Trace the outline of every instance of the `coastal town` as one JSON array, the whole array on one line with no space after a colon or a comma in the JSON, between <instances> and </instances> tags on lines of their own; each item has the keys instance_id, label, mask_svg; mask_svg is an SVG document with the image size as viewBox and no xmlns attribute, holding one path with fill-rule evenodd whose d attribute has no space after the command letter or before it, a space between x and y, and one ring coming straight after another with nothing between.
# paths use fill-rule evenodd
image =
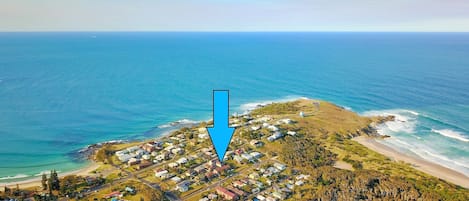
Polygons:
<instances>
[{"instance_id":1,"label":"coastal town","mask_svg":"<svg viewBox=\"0 0 469 201\"><path fill-rule=\"evenodd\" d=\"M294 137L298 134L294 129L295 123L292 119L276 119L270 116L260 116L254 117L249 114L232 116L230 124L237 129L237 134L233 139L231 149L227 152L223 164L218 160L204 124L191 128L184 128L168 136L116 151L109 159L114 164L147 183L157 184L162 190L171 192L172 196L184 200L199 200L203 201L216 200L284 200L290 197L295 186L300 186L307 183L308 175L297 172L286 165L273 153L268 148L287 135ZM124 193L112 192L103 197L108 198L122 198ZM242 138L246 135L256 135L256 137Z\"/></svg>"},{"instance_id":2,"label":"coastal town","mask_svg":"<svg viewBox=\"0 0 469 201\"><path fill-rule=\"evenodd\" d=\"M418 198L424 196L441 196L433 192L419 191L421 183L409 184L396 178L392 175L395 170L406 172L410 178L428 178L427 182L442 182L418 172L405 164L393 165L391 161L384 160L381 155L370 151L349 139L358 136L372 136L377 135L370 125L393 119L389 117L370 118L360 117L354 113L329 103L310 100L299 100L295 102L260 106L256 110L242 114L231 116L229 125L237 129L222 163L218 160L206 128L211 126L211 122L202 122L193 126L180 128L165 136L138 142L121 142L105 143L96 148L90 157L100 167L85 176L71 175L64 177L55 186L52 174L44 176L41 187L25 189L5 187L3 194L5 199L10 194L11 199L26 200L168 200L210 201L221 200L254 200L264 201L325 199L330 198L345 198L350 195L375 197L380 196L391 198ZM469 195L467 190L459 189L443 181L442 187L453 190L463 197ZM350 183L347 188L351 192L344 192L336 188L346 182ZM370 167L378 167L387 174L365 169ZM404 188L408 189L397 194L395 188Z\"/></svg>"}]
</instances>

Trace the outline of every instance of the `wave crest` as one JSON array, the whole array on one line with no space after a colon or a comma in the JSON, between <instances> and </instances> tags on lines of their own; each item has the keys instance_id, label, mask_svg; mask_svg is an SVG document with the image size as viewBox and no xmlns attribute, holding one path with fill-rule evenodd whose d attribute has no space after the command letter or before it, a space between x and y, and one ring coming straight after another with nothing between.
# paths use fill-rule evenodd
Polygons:
<instances>
[{"instance_id":1,"label":"wave crest","mask_svg":"<svg viewBox=\"0 0 469 201\"><path fill-rule=\"evenodd\" d=\"M391 110L376 110L364 112L362 115L367 116L395 116L394 121L389 121L377 127L379 133L388 135L392 132L402 132L411 134L415 132L415 130L419 113L415 111L403 109L395 109Z\"/></svg>"},{"instance_id":2,"label":"wave crest","mask_svg":"<svg viewBox=\"0 0 469 201\"><path fill-rule=\"evenodd\" d=\"M430 130L434 133L437 133L446 137L452 138L457 140L465 142L469 142L469 139L465 138L463 133L449 129L441 129L439 130L435 129Z\"/></svg>"},{"instance_id":3,"label":"wave crest","mask_svg":"<svg viewBox=\"0 0 469 201\"><path fill-rule=\"evenodd\" d=\"M167 128L179 126L193 125L199 123L199 121L192 120L188 119L180 119L182 120L178 120L167 124L159 125L158 128Z\"/></svg>"},{"instance_id":4,"label":"wave crest","mask_svg":"<svg viewBox=\"0 0 469 201\"><path fill-rule=\"evenodd\" d=\"M18 179L25 178L29 177L29 175L23 174L17 174L19 175L12 176L0 177L0 181L3 180L7 180Z\"/></svg>"}]
</instances>

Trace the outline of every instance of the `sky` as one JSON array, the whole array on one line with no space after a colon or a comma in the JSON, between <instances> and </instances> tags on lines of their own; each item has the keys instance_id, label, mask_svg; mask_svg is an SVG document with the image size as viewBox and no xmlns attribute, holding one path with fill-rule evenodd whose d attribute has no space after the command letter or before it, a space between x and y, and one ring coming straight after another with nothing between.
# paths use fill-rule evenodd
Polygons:
<instances>
[{"instance_id":1,"label":"sky","mask_svg":"<svg viewBox=\"0 0 469 201\"><path fill-rule=\"evenodd\" d=\"M362 31L461 32L469 32L469 0L0 0L0 31Z\"/></svg>"}]
</instances>

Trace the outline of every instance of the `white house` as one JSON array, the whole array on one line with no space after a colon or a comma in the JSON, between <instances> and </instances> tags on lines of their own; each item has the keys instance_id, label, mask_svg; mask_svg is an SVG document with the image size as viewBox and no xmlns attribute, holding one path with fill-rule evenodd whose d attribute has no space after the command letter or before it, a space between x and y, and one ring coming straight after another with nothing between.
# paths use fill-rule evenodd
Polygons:
<instances>
[{"instance_id":1,"label":"white house","mask_svg":"<svg viewBox=\"0 0 469 201\"><path fill-rule=\"evenodd\" d=\"M168 166L168 167L173 168L177 167L180 165L177 163L171 162L173 163L169 163Z\"/></svg>"},{"instance_id":2,"label":"white house","mask_svg":"<svg viewBox=\"0 0 469 201\"><path fill-rule=\"evenodd\" d=\"M181 158L176 161L178 164L184 164L188 162L188 159L184 157Z\"/></svg>"},{"instance_id":3,"label":"white house","mask_svg":"<svg viewBox=\"0 0 469 201\"><path fill-rule=\"evenodd\" d=\"M166 170L159 170L161 171L156 171L155 173L155 177L162 178L166 178L167 174L168 176L168 171Z\"/></svg>"},{"instance_id":4,"label":"white house","mask_svg":"<svg viewBox=\"0 0 469 201\"><path fill-rule=\"evenodd\" d=\"M268 129L274 132L279 130L279 128L275 126L271 125L267 127Z\"/></svg>"},{"instance_id":5,"label":"white house","mask_svg":"<svg viewBox=\"0 0 469 201\"><path fill-rule=\"evenodd\" d=\"M267 138L269 142L270 140L271 142L283 137L284 136L283 134L279 132L275 132L275 133Z\"/></svg>"},{"instance_id":6,"label":"white house","mask_svg":"<svg viewBox=\"0 0 469 201\"><path fill-rule=\"evenodd\" d=\"M293 136L295 136L297 133L294 131L287 131L287 134Z\"/></svg>"},{"instance_id":7,"label":"white house","mask_svg":"<svg viewBox=\"0 0 469 201\"><path fill-rule=\"evenodd\" d=\"M273 166L279 170L282 171L286 169L286 165L279 163L276 162L276 164L275 162Z\"/></svg>"}]
</instances>

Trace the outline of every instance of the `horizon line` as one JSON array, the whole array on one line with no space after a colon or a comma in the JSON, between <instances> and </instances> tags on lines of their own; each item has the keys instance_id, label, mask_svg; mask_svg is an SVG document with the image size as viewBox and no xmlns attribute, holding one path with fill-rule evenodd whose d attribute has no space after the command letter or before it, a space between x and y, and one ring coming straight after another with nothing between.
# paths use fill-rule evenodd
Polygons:
<instances>
[{"instance_id":1,"label":"horizon line","mask_svg":"<svg viewBox=\"0 0 469 201\"><path fill-rule=\"evenodd\" d=\"M296 31L292 30L239 30L186 30L44 30L16 31L0 30L0 33L469 33L469 31L397 31L379 31L367 30L359 31L337 30L300 30Z\"/></svg>"}]
</instances>

